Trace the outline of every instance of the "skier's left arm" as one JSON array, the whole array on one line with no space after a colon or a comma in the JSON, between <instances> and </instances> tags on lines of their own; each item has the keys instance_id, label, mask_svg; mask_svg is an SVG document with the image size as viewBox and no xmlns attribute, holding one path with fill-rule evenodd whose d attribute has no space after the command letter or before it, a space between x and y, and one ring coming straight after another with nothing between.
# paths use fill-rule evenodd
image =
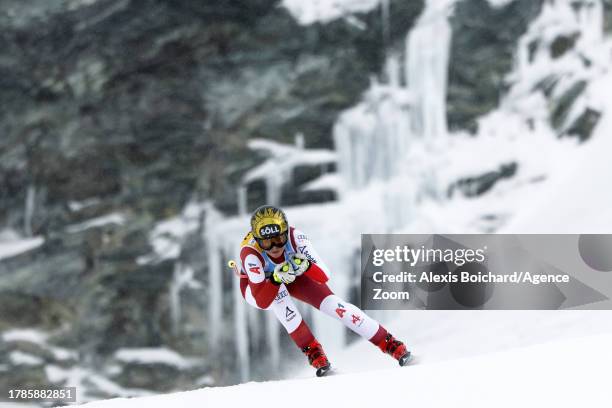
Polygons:
<instances>
[{"instance_id":1,"label":"skier's left arm","mask_svg":"<svg viewBox=\"0 0 612 408\"><path fill-rule=\"evenodd\" d=\"M310 268L318 269L325 275L326 279L330 279L330 270L323 260L321 258L315 249L310 240L303 232L299 230L294 228L292 231L292 242L297 252L303 254L307 258L310 263Z\"/></svg>"}]
</instances>

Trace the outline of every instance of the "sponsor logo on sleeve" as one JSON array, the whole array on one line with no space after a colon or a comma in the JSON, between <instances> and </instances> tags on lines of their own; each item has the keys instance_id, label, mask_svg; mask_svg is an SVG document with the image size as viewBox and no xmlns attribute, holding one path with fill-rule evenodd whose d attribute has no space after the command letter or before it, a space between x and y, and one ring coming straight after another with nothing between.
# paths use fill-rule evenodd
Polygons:
<instances>
[{"instance_id":1,"label":"sponsor logo on sleeve","mask_svg":"<svg viewBox=\"0 0 612 408\"><path fill-rule=\"evenodd\" d=\"M288 294L287 290L283 290L279 292L275 298L275 300L278 304L284 298L288 296Z\"/></svg>"},{"instance_id":2,"label":"sponsor logo on sleeve","mask_svg":"<svg viewBox=\"0 0 612 408\"><path fill-rule=\"evenodd\" d=\"M299 246L298 248L299 252L306 256L307 259L311 262L317 263L316 259L309 253L306 246Z\"/></svg>"},{"instance_id":3,"label":"sponsor logo on sleeve","mask_svg":"<svg viewBox=\"0 0 612 408\"><path fill-rule=\"evenodd\" d=\"M337 315L341 318L343 318L344 314L346 311L345 306L340 303L338 303L338 306L335 311Z\"/></svg>"},{"instance_id":4,"label":"sponsor logo on sleeve","mask_svg":"<svg viewBox=\"0 0 612 408\"><path fill-rule=\"evenodd\" d=\"M286 313L285 317L287 322L291 321L296 316L295 311L291 310L287 305L286 309Z\"/></svg>"}]
</instances>

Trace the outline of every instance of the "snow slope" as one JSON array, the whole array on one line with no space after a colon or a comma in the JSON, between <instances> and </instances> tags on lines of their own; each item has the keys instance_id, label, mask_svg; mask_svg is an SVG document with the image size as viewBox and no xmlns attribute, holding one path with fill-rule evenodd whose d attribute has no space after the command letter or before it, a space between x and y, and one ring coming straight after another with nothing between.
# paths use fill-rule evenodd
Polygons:
<instances>
[{"instance_id":1,"label":"snow slope","mask_svg":"<svg viewBox=\"0 0 612 408\"><path fill-rule=\"evenodd\" d=\"M278 403L296 408L322 405L329 406L420 406L498 407L537 406L571 407L580 406L611 406L612 398L606 369L612 364L611 335L601 335L568 340L500 352L441 362L421 363L404 368L391 368L366 372L332 376L320 379L314 378L258 383L253 382L236 386L212 388L166 395L133 399L118 399L87 404L88 408L147 408L173 406L190 407L242 406L255 407L268 407Z\"/></svg>"},{"instance_id":2,"label":"snow slope","mask_svg":"<svg viewBox=\"0 0 612 408\"><path fill-rule=\"evenodd\" d=\"M556 172L550 175L551 179L549 183L535 194L524 199L523 209L510 224L506 226L502 232L511 233L592 233L612 234L612 192L610 181L612 166L610 155L612 151L612 107L606 107L602 121L596 130L593 139L575 153L573 160L568 161ZM607 75L606 84L602 89L612 89L612 75Z\"/></svg>"}]
</instances>

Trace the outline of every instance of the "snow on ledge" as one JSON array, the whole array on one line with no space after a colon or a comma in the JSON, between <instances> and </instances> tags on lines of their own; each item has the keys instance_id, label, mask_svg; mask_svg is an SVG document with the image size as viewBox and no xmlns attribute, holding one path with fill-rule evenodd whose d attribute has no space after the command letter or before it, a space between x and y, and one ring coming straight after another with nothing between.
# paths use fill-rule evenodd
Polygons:
<instances>
[{"instance_id":1,"label":"snow on ledge","mask_svg":"<svg viewBox=\"0 0 612 408\"><path fill-rule=\"evenodd\" d=\"M12 364L17 365L34 366L38 366L43 364L43 360L36 356L16 350L11 352L8 357Z\"/></svg>"},{"instance_id":2,"label":"snow on ledge","mask_svg":"<svg viewBox=\"0 0 612 408\"><path fill-rule=\"evenodd\" d=\"M488 0L488 2L492 7L497 8L505 7L505 6L514 1L515 0Z\"/></svg>"},{"instance_id":3,"label":"snow on ledge","mask_svg":"<svg viewBox=\"0 0 612 408\"><path fill-rule=\"evenodd\" d=\"M59 366L50 364L45 366L45 372L47 379L53 383L62 383L66 386L77 387L77 402L85 402L98 399L98 396L87 394L86 386L82 386L84 382L91 383L96 388L110 395L115 395L121 397L142 397L156 394L148 390L133 388L125 388L96 372L78 367L66 368Z\"/></svg>"},{"instance_id":4,"label":"snow on ledge","mask_svg":"<svg viewBox=\"0 0 612 408\"><path fill-rule=\"evenodd\" d=\"M76 212L88 207L99 204L101 200L97 198L91 198L81 201L69 201L68 204L69 211Z\"/></svg>"},{"instance_id":5,"label":"snow on ledge","mask_svg":"<svg viewBox=\"0 0 612 408\"><path fill-rule=\"evenodd\" d=\"M187 359L176 352L167 348L127 348L116 351L114 358L120 362L127 363L156 364L163 364L182 369L190 368L199 362L191 359Z\"/></svg>"},{"instance_id":6,"label":"snow on ledge","mask_svg":"<svg viewBox=\"0 0 612 408\"><path fill-rule=\"evenodd\" d=\"M36 248L40 246L44 243L44 238L37 236L39 237L28 238L22 239L6 240L0 240L0 260L3 259L12 257L31 250Z\"/></svg>"},{"instance_id":7,"label":"snow on ledge","mask_svg":"<svg viewBox=\"0 0 612 408\"><path fill-rule=\"evenodd\" d=\"M125 221L125 215L118 213L112 213L107 215L91 219L81 223L71 225L66 228L67 233L75 233L84 231L91 228L99 227L110 224L123 225Z\"/></svg>"},{"instance_id":8,"label":"snow on ledge","mask_svg":"<svg viewBox=\"0 0 612 408\"><path fill-rule=\"evenodd\" d=\"M283 0L282 6L286 8L301 25L308 25L317 22L326 23L342 17L348 17L354 13L360 13L367 12L378 6L381 0Z\"/></svg>"},{"instance_id":9,"label":"snow on ledge","mask_svg":"<svg viewBox=\"0 0 612 408\"><path fill-rule=\"evenodd\" d=\"M33 343L39 345L45 345L48 337L48 334L36 329L14 329L3 332L1 336L2 340L6 342L26 342Z\"/></svg>"},{"instance_id":10,"label":"snow on ledge","mask_svg":"<svg viewBox=\"0 0 612 408\"><path fill-rule=\"evenodd\" d=\"M182 211L180 215L163 220L157 223L153 230L149 235L149 242L153 248L152 252L138 257L136 261L138 265L152 264L156 264L164 260L175 259L179 257L185 237L189 234L196 232L200 225L200 219L202 214L206 208L206 203L198 202L189 202Z\"/></svg>"},{"instance_id":11,"label":"snow on ledge","mask_svg":"<svg viewBox=\"0 0 612 408\"><path fill-rule=\"evenodd\" d=\"M247 144L249 148L253 150L266 152L270 159L263 162L249 171L242 180L243 185L259 179L265 180L272 175L285 173L300 165L322 165L337 162L337 153L328 149L306 149L299 146L284 144L275 141L263 139L252 139Z\"/></svg>"},{"instance_id":12,"label":"snow on ledge","mask_svg":"<svg viewBox=\"0 0 612 408\"><path fill-rule=\"evenodd\" d=\"M49 351L53 355L55 359L62 361L71 360L78 360L78 353L75 351L61 347L51 346L48 342L49 334L37 329L12 329L0 334L0 339L6 343L17 342L25 342L37 345L45 350Z\"/></svg>"}]
</instances>

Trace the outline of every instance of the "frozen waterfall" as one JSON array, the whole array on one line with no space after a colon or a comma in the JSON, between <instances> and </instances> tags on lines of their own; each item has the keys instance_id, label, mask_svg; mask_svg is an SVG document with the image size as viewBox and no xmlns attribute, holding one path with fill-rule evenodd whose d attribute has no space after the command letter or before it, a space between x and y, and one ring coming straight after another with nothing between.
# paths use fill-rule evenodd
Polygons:
<instances>
[{"instance_id":1,"label":"frozen waterfall","mask_svg":"<svg viewBox=\"0 0 612 408\"><path fill-rule=\"evenodd\" d=\"M34 185L30 184L27 189L25 205L24 224L24 230L25 236L29 237L33 236L32 225L32 220L34 213L35 207L36 193L36 189Z\"/></svg>"},{"instance_id":2,"label":"frozen waterfall","mask_svg":"<svg viewBox=\"0 0 612 408\"><path fill-rule=\"evenodd\" d=\"M446 104L448 67L451 39L451 29L448 19L453 1L428 0L424 11L405 40L405 53L401 55L390 52L385 65L385 83L374 80L361 103L342 114L334 127L334 139L338 155L338 167L344 181L344 196L374 183L383 183L384 206L392 223L386 228L391 231L398 225L405 225L413 219L417 201L426 196L437 198L441 195L437 190L436 169L430 159L435 155L435 149L445 141L447 133Z\"/></svg>"},{"instance_id":3,"label":"frozen waterfall","mask_svg":"<svg viewBox=\"0 0 612 408\"><path fill-rule=\"evenodd\" d=\"M204 240L206 243L208 271L208 292L209 332L209 346L213 354L218 351L219 347L222 330L222 304L223 298L222 278L223 270L222 271L221 249L219 243L216 226L222 221L222 215L209 203L205 210Z\"/></svg>"},{"instance_id":4,"label":"frozen waterfall","mask_svg":"<svg viewBox=\"0 0 612 408\"><path fill-rule=\"evenodd\" d=\"M411 122L412 134L428 141L446 136L447 132L446 107L448 68L451 40L451 28L448 20L449 6L452 2L439 0L429 0L414 29L410 32L406 47L406 73L407 83L413 96L413 102L411 108Z\"/></svg>"}]
</instances>

